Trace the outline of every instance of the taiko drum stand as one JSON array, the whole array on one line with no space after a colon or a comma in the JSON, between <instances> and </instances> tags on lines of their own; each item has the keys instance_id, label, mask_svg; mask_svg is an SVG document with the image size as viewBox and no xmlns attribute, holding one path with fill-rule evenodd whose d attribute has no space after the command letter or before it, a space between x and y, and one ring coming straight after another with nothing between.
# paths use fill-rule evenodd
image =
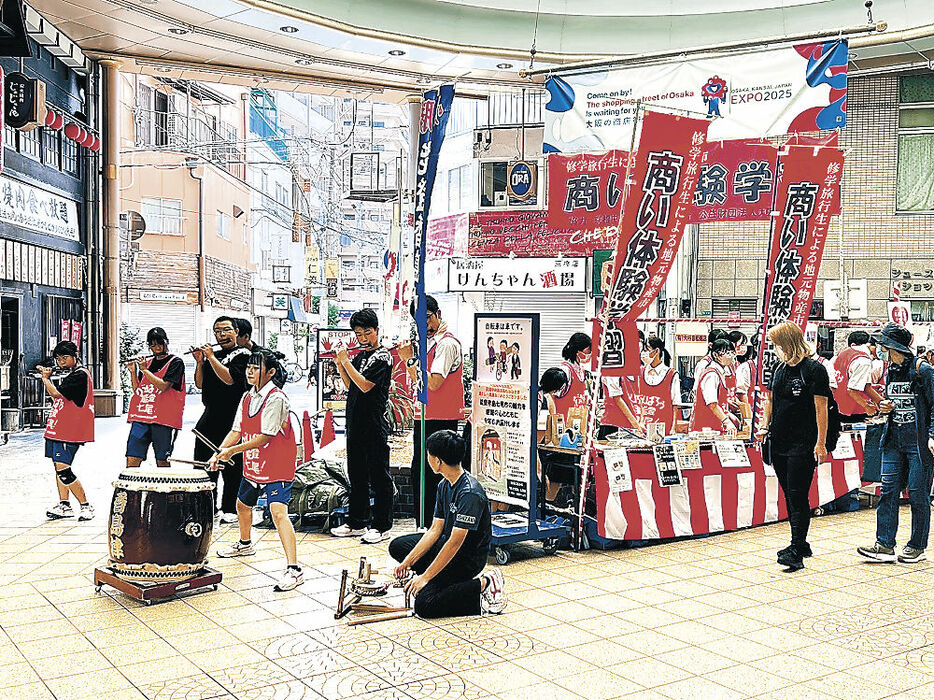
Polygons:
<instances>
[{"instance_id":1,"label":"taiko drum stand","mask_svg":"<svg viewBox=\"0 0 934 700\"><path fill-rule=\"evenodd\" d=\"M94 580L95 592L100 593L103 586L107 585L147 605L151 605L154 601L162 601L178 594L191 591L206 592L208 588L216 592L222 579L222 573L209 567L205 567L192 577L182 581L142 583L128 581L118 577L109 567L101 567L94 570Z\"/></svg>"},{"instance_id":2,"label":"taiko drum stand","mask_svg":"<svg viewBox=\"0 0 934 700\"><path fill-rule=\"evenodd\" d=\"M348 620L348 625L352 626L409 617L414 614L409 593L405 592L404 606L392 606L376 603L361 603L363 597L372 597L385 595L390 587L404 587L406 581L393 578L380 582L373 580L372 575L379 574L378 570L372 568L366 557L360 557L357 579L349 580L348 570L344 569L342 573L337 606L334 618L341 619L349 613L365 613L362 617Z\"/></svg>"}]
</instances>

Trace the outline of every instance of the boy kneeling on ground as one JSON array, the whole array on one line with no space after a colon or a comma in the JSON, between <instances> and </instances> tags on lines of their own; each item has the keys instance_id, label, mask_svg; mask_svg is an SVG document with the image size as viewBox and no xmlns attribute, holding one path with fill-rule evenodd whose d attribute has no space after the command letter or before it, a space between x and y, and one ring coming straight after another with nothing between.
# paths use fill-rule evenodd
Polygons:
<instances>
[{"instance_id":1,"label":"boy kneeling on ground","mask_svg":"<svg viewBox=\"0 0 934 700\"><path fill-rule=\"evenodd\" d=\"M287 395L272 382L277 373L284 371L279 362L282 354L263 349L253 353L246 368L247 381L253 388L243 396L240 408L236 414L231 431L220 446L220 452L211 459L209 469L218 469L221 462L229 462L234 455L243 453L243 478L238 491L237 508L240 540L216 554L221 558L255 555L255 549L251 541L252 512L261 494L265 490L270 513L286 555L287 567L274 586L277 591L292 590L303 582L303 572L297 562L296 539L294 529L287 514L296 467L297 445L291 423Z\"/></svg>"},{"instance_id":2,"label":"boy kneeling on ground","mask_svg":"<svg viewBox=\"0 0 934 700\"><path fill-rule=\"evenodd\" d=\"M417 574L406 586L407 591L415 596L414 611L423 618L502 613L507 604L502 573L497 568L481 574L486 563L492 532L489 501L483 488L471 474L464 471L461 465L466 449L465 441L452 430L441 430L429 436L426 443L428 463L433 472L443 477L437 489L432 525L426 533L400 536L389 542L389 554L396 561L402 561L395 570L396 578L403 578L410 569Z\"/></svg>"}]
</instances>

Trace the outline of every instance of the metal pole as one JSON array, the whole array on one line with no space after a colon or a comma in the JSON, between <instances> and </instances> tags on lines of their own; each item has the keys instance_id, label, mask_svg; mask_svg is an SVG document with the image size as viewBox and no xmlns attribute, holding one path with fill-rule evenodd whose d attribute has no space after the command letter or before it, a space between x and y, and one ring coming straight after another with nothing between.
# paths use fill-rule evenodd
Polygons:
<instances>
[{"instance_id":1,"label":"metal pole","mask_svg":"<svg viewBox=\"0 0 934 700\"><path fill-rule=\"evenodd\" d=\"M119 214L121 203L119 188L120 146L120 99L119 62L111 59L101 60L105 122L103 149L103 218L104 300L104 388L116 391L115 414L122 413L119 355L120 303L119 278Z\"/></svg>"}]
</instances>

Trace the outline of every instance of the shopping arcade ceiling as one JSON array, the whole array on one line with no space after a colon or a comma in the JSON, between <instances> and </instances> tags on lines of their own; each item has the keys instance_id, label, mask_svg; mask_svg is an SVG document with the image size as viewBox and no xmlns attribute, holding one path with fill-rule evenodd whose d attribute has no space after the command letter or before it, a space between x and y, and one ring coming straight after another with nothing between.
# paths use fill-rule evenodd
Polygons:
<instances>
[{"instance_id":1,"label":"shopping arcade ceiling","mask_svg":"<svg viewBox=\"0 0 934 700\"><path fill-rule=\"evenodd\" d=\"M639 0L276 0L33 0L31 4L92 57L119 57L123 70L177 78L398 101L443 78L458 81L460 94L483 94L530 84L517 71L528 66L530 49L535 44L537 68L587 60L793 36L867 26L867 14L861 0ZM884 22L886 31L852 38L853 70L872 70L895 65L929 68L934 54L934 4L928 0L876 0L873 9L874 22Z\"/></svg>"}]
</instances>

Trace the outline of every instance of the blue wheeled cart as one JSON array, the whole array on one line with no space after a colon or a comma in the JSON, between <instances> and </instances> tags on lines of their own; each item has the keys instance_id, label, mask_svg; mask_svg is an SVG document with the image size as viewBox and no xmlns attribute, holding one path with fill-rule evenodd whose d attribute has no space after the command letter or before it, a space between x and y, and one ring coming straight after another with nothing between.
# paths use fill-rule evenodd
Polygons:
<instances>
[{"instance_id":1,"label":"blue wheeled cart","mask_svg":"<svg viewBox=\"0 0 934 700\"><path fill-rule=\"evenodd\" d=\"M538 360L539 314L488 313L475 315L474 352L474 381L486 384L521 385L522 393L528 392L528 470L527 480L511 475L507 455L516 453L506 444L516 440L516 425L525 423L523 416L512 416L512 425L489 418L496 411L508 411L514 408L514 402L504 407L493 400L490 413L484 413L485 407L479 407L475 383L472 423L475 433L472 442L481 457L472 460L472 470L481 482L498 486L500 497L519 510L494 513L492 517L492 536L490 548L499 564L504 565L512 558L507 545L531 541L542 541L544 551L549 554L556 552L560 541L570 536L570 523L559 517L544 518L539 501L539 481L537 469L537 429L539 404L538 387L539 364ZM483 457L486 443L483 439L484 421L488 421L493 431L502 430L503 434L493 438L498 459L495 475L488 475ZM496 356L494 346L497 341L509 348L508 355ZM508 365L512 370L507 374L503 369ZM501 464L503 475L499 474Z\"/></svg>"}]
</instances>

